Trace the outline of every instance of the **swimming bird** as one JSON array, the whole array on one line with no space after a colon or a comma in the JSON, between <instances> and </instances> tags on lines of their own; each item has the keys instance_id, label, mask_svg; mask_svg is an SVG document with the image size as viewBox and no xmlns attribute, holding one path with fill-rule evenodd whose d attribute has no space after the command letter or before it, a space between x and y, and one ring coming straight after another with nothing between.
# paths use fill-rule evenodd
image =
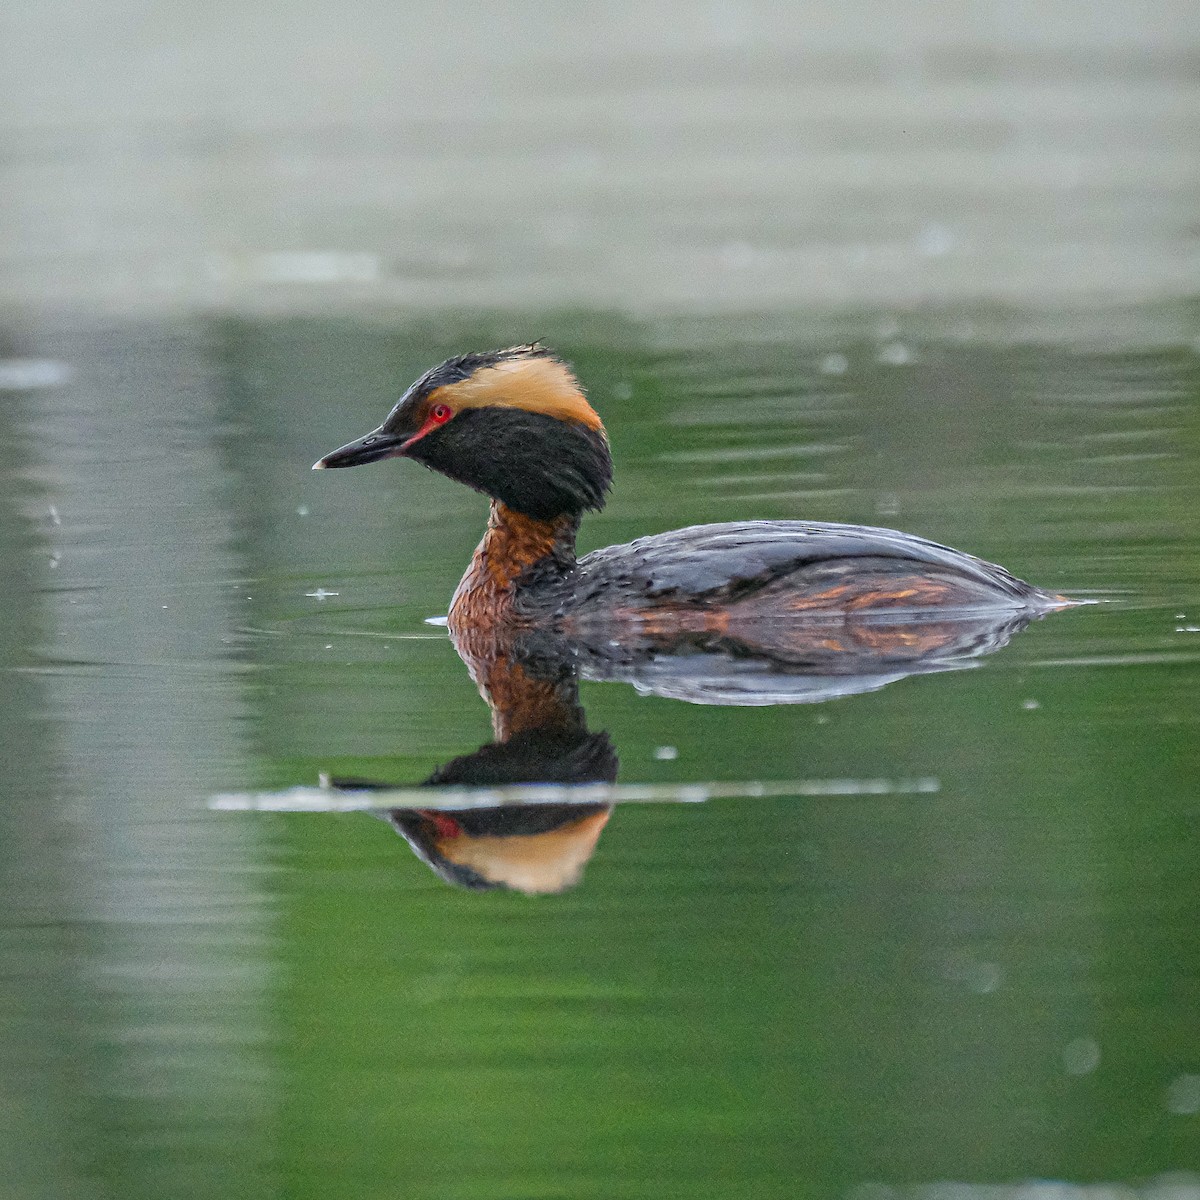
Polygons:
<instances>
[{"instance_id":1,"label":"swimming bird","mask_svg":"<svg viewBox=\"0 0 1200 1200\"><path fill-rule=\"evenodd\" d=\"M452 358L426 372L408 389L378 428L319 459L313 469L348 468L395 456L415 460L492 498L487 530L450 603L449 626L460 632L548 624L569 632L612 628L644 634L736 635L739 630L807 618L854 619L886 614L1000 610L1043 613L1071 601L1018 579L1000 566L925 539L889 529L797 520L753 520L686 527L598 550L577 560L576 537L582 515L603 508L614 468L604 426L569 366L546 347L536 343Z\"/></svg>"}]
</instances>

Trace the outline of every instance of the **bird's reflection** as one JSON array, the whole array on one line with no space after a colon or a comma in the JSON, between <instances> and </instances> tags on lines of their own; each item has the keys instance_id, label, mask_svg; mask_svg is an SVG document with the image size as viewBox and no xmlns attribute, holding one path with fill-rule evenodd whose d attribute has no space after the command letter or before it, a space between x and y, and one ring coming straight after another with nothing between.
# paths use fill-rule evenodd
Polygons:
<instances>
[{"instance_id":1,"label":"bird's reflection","mask_svg":"<svg viewBox=\"0 0 1200 1200\"><path fill-rule=\"evenodd\" d=\"M628 682L643 692L694 702L735 706L815 702L877 689L909 675L961 668L1000 648L1032 619L1028 614L973 612L925 619L900 615L793 622L740 631L737 638L680 632L608 638L603 630L571 636L547 629L456 631L451 639L491 711L495 740L438 768L422 785L431 789L520 784L615 783L619 759L607 733L589 730L578 692L579 677ZM612 812L610 804L522 804L456 809L439 807L392 809L384 815L419 857L448 883L473 890L506 889L532 894L561 892L577 883ZM356 790L394 786L361 780L333 779L329 786Z\"/></svg>"},{"instance_id":2,"label":"bird's reflection","mask_svg":"<svg viewBox=\"0 0 1200 1200\"><path fill-rule=\"evenodd\" d=\"M442 765L425 781L426 785L464 787L519 783L577 784L616 781L619 760L607 733L589 731L578 694L578 673L571 658L556 641L531 632L501 639L492 637L473 645L456 638L456 645L491 711L495 741ZM448 882L473 889L504 888L531 893L561 892L578 881L612 809L609 805L506 805L457 811L393 810L388 818L421 858Z\"/></svg>"}]
</instances>

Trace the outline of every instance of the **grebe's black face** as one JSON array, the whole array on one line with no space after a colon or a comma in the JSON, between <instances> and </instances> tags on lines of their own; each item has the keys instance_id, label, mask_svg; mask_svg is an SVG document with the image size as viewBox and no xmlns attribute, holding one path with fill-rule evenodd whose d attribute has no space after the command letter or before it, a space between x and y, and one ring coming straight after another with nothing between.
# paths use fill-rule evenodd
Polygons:
<instances>
[{"instance_id":1,"label":"grebe's black face","mask_svg":"<svg viewBox=\"0 0 1200 1200\"><path fill-rule=\"evenodd\" d=\"M408 457L490 496L518 512L540 520L601 508L612 477L611 460L603 427L567 367L542 347L520 347L448 360L415 382L378 429L322 458L313 469L355 466L394 456Z\"/></svg>"},{"instance_id":2,"label":"grebe's black face","mask_svg":"<svg viewBox=\"0 0 1200 1200\"><path fill-rule=\"evenodd\" d=\"M414 441L404 453L428 467L484 493L516 511L540 520L602 508L611 477L611 461L605 436L576 423L515 408L483 408L463 411L441 428Z\"/></svg>"}]
</instances>

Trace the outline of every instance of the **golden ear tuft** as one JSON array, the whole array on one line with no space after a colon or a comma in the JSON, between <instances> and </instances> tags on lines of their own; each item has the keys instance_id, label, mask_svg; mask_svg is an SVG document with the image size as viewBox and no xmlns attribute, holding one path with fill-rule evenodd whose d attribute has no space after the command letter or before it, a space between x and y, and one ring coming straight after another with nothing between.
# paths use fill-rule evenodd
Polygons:
<instances>
[{"instance_id":1,"label":"golden ear tuft","mask_svg":"<svg viewBox=\"0 0 1200 1200\"><path fill-rule=\"evenodd\" d=\"M429 401L445 403L454 409L492 407L518 408L554 417L560 420L577 422L599 432L603 427L599 416L590 405L573 373L563 362L543 353L537 353L533 344L528 355L515 356L478 370L466 380L435 389L429 396Z\"/></svg>"}]
</instances>

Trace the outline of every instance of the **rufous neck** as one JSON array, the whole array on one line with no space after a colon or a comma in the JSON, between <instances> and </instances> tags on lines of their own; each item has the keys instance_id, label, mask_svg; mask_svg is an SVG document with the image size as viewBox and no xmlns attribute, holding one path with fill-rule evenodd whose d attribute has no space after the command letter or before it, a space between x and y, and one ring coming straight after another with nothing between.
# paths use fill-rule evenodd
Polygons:
<instances>
[{"instance_id":1,"label":"rufous neck","mask_svg":"<svg viewBox=\"0 0 1200 1200\"><path fill-rule=\"evenodd\" d=\"M500 501L492 499L486 534L480 548L497 560L511 565L518 573L547 558L568 569L575 564L575 545L579 522L578 515L566 514L547 520L537 519L516 511Z\"/></svg>"},{"instance_id":2,"label":"rufous neck","mask_svg":"<svg viewBox=\"0 0 1200 1200\"><path fill-rule=\"evenodd\" d=\"M493 499L486 532L455 594L450 611L450 625L460 631L475 626L485 628L511 618L517 607L515 603L519 589L550 582L575 566L575 543L579 520L578 515L566 514L547 520L536 519L516 511Z\"/></svg>"}]
</instances>

